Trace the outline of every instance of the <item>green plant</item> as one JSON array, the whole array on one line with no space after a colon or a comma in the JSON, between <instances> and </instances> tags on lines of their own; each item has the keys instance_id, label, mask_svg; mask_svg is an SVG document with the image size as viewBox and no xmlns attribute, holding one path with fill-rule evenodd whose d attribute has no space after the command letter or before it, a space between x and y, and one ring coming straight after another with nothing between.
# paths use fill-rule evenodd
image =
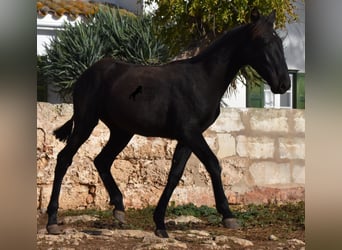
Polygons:
<instances>
[{"instance_id":1,"label":"green plant","mask_svg":"<svg viewBox=\"0 0 342 250\"><path fill-rule=\"evenodd\" d=\"M248 205L242 209L235 211L236 216L239 220L243 227L262 227L271 225L276 224L284 225L284 227L293 228L305 228L305 205L303 201L298 203L291 203L279 205L274 204L260 205L254 205L252 204Z\"/></svg>"},{"instance_id":2,"label":"green plant","mask_svg":"<svg viewBox=\"0 0 342 250\"><path fill-rule=\"evenodd\" d=\"M119 60L132 63L147 64L156 64L164 62L168 60L169 56L167 48L161 40L156 35L156 31L152 24L152 19L147 16L137 16L120 10L106 7L102 7L93 17L75 24L65 23L63 29L57 32L57 35L51 41L50 46L46 48L47 55L42 66L43 75L47 81L55 85L57 91L66 101L70 100L70 95L72 91L72 86L79 76L90 66L103 57L109 56Z\"/></svg>"},{"instance_id":3,"label":"green plant","mask_svg":"<svg viewBox=\"0 0 342 250\"><path fill-rule=\"evenodd\" d=\"M37 71L37 101L47 101L47 83L45 80L42 70L44 60L46 60L45 56L37 56L36 73Z\"/></svg>"},{"instance_id":4,"label":"green plant","mask_svg":"<svg viewBox=\"0 0 342 250\"><path fill-rule=\"evenodd\" d=\"M170 46L173 53L177 54L181 50L190 46L197 46L210 41L218 35L230 28L248 22L251 10L256 7L260 10L261 14L269 14L272 10L276 10L277 16L276 25L283 28L287 22L295 21L298 17L296 13L296 8L295 4L296 0L262 0L258 1L250 0L233 0L229 1L211 0L146 0L144 4L157 5L157 8L154 14L154 20L160 27L160 31L165 40Z\"/></svg>"},{"instance_id":5,"label":"green plant","mask_svg":"<svg viewBox=\"0 0 342 250\"><path fill-rule=\"evenodd\" d=\"M297 203L289 203L280 205L274 204L269 204L255 205L253 204L241 206L232 206L232 210L243 228L259 228L268 227L276 224L281 226L285 229L289 231L301 230L305 229L305 202L299 202ZM187 216L191 215L199 218L211 225L219 226L222 220L222 216L217 211L214 207L210 207L203 205L198 207L191 203L183 205L175 205L175 201L171 203L167 208L166 217L175 217L183 215ZM141 209L127 209L126 216L129 224L129 228L136 229L146 229L153 230L154 226L153 218L153 214L155 210L155 206L149 206ZM86 209L84 210L68 210L61 212L62 216L72 216L85 214L98 217L102 221L113 220L112 210L106 210L104 211L92 209Z\"/></svg>"}]
</instances>

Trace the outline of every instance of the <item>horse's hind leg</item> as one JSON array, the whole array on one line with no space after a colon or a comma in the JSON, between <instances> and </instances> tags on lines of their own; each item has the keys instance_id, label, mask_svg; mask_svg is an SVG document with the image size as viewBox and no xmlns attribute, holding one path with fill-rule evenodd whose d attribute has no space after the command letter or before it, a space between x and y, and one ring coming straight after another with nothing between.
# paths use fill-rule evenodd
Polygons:
<instances>
[{"instance_id":1,"label":"horse's hind leg","mask_svg":"<svg viewBox=\"0 0 342 250\"><path fill-rule=\"evenodd\" d=\"M59 202L58 202L62 181L65 174L69 166L71 165L73 157L79 148L86 140L90 135L93 129L96 125L96 123L92 123L91 125L85 126L85 124L81 124L79 127L75 123L75 127L70 137L67 142L66 146L62 149L58 155L54 178L53 187L50 200L47 211L48 215L48 220L47 227L48 233L53 234L60 234L61 232L57 225L57 214Z\"/></svg>"},{"instance_id":2,"label":"horse's hind leg","mask_svg":"<svg viewBox=\"0 0 342 250\"><path fill-rule=\"evenodd\" d=\"M184 171L185 165L191 154L191 150L183 144L178 143L175 150L173 157L171 169L169 174L167 183L165 188L159 201L154 213L154 221L156 225L156 229L155 234L160 237L167 238L168 236L166 231L165 222L164 223L166 209L171 196L179 181Z\"/></svg>"},{"instance_id":3,"label":"horse's hind leg","mask_svg":"<svg viewBox=\"0 0 342 250\"><path fill-rule=\"evenodd\" d=\"M106 189L109 194L110 198L110 204L115 206L113 213L115 218L121 223L126 223L125 219L124 210L123 197L110 171L113 162L117 155L121 152L131 139L133 135L124 131L112 129L109 140L98 156L95 158L94 163L104 184Z\"/></svg>"}]
</instances>

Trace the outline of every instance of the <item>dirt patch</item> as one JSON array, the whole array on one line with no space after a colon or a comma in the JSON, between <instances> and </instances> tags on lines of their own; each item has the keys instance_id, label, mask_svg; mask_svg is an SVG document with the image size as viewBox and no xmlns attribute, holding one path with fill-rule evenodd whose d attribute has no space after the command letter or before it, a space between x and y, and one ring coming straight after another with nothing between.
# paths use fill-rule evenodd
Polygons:
<instances>
[{"instance_id":1,"label":"dirt patch","mask_svg":"<svg viewBox=\"0 0 342 250\"><path fill-rule=\"evenodd\" d=\"M305 228L297 225L289 211L287 211L288 219L285 223L280 220L273 223L261 223L261 221L252 223L248 221L240 230L233 230L224 228L219 224L213 223L207 218L196 218L192 216L175 216L171 219L167 220L167 226L170 239L162 239L153 234L154 226L150 219L150 215L138 211L127 215L128 225L123 228L113 218L95 215L60 216L61 224L64 234L60 235L48 235L45 228L47 220L46 214L41 214L37 216L37 249L147 249L239 249L298 249L302 250L305 249ZM249 209L247 214L252 213Z\"/></svg>"}]
</instances>

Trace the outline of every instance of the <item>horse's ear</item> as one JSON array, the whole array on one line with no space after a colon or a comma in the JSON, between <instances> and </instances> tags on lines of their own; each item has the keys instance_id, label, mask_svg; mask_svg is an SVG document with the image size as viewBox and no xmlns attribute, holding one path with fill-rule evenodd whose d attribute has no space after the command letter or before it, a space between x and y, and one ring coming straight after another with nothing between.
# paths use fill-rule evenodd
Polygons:
<instances>
[{"instance_id":1,"label":"horse's ear","mask_svg":"<svg viewBox=\"0 0 342 250\"><path fill-rule=\"evenodd\" d=\"M251 21L254 23L258 21L260 17L260 14L257 8L253 8L252 12L251 13Z\"/></svg>"},{"instance_id":2,"label":"horse's ear","mask_svg":"<svg viewBox=\"0 0 342 250\"><path fill-rule=\"evenodd\" d=\"M276 12L274 9L268 17L267 16L267 21L270 23L274 24L276 17Z\"/></svg>"}]
</instances>

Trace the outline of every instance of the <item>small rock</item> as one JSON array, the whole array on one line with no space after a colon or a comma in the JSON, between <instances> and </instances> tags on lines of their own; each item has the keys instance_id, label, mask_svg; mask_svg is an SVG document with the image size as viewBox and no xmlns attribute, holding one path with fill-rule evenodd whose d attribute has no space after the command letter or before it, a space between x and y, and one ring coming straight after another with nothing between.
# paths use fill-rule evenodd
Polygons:
<instances>
[{"instance_id":1,"label":"small rock","mask_svg":"<svg viewBox=\"0 0 342 250\"><path fill-rule=\"evenodd\" d=\"M217 245L215 241L209 240L206 241L202 243L204 244L202 244L205 248L206 249L217 249Z\"/></svg>"},{"instance_id":2,"label":"small rock","mask_svg":"<svg viewBox=\"0 0 342 250\"><path fill-rule=\"evenodd\" d=\"M89 187L89 193L91 194L95 194L96 192L96 186L93 186L93 185Z\"/></svg>"},{"instance_id":3,"label":"small rock","mask_svg":"<svg viewBox=\"0 0 342 250\"><path fill-rule=\"evenodd\" d=\"M177 225L177 224L184 223L184 224L189 223L203 223L203 221L193 216L179 216L179 217L172 219L168 219L167 218L166 223L173 223Z\"/></svg>"},{"instance_id":4,"label":"small rock","mask_svg":"<svg viewBox=\"0 0 342 250\"><path fill-rule=\"evenodd\" d=\"M143 243L138 245L133 249L137 250L154 249L170 249L168 248L177 249L187 249L187 245L175 239L169 238L161 238L154 236L156 235L151 235L143 238L142 242Z\"/></svg>"},{"instance_id":5,"label":"small rock","mask_svg":"<svg viewBox=\"0 0 342 250\"><path fill-rule=\"evenodd\" d=\"M167 241L169 239L157 237L155 235L151 235L149 236L145 236L142 241L142 242L146 244L159 243Z\"/></svg>"},{"instance_id":6,"label":"small rock","mask_svg":"<svg viewBox=\"0 0 342 250\"><path fill-rule=\"evenodd\" d=\"M148 248L151 249L169 249L171 247L177 249L187 249L187 247L186 243L184 243L177 241L178 242L169 243L171 242L159 243L153 244Z\"/></svg>"},{"instance_id":7,"label":"small rock","mask_svg":"<svg viewBox=\"0 0 342 250\"><path fill-rule=\"evenodd\" d=\"M67 216L63 218L62 223L65 224L69 224L73 223L77 221L85 222L94 221L98 220L98 218L93 216L87 215L81 215L77 216Z\"/></svg>"},{"instance_id":8,"label":"small rock","mask_svg":"<svg viewBox=\"0 0 342 250\"><path fill-rule=\"evenodd\" d=\"M101 231L101 235L108 236L113 236L114 232L112 230L104 229L99 230Z\"/></svg>"},{"instance_id":9,"label":"small rock","mask_svg":"<svg viewBox=\"0 0 342 250\"><path fill-rule=\"evenodd\" d=\"M73 241L73 245L78 246L79 244L79 240L75 239Z\"/></svg>"},{"instance_id":10,"label":"small rock","mask_svg":"<svg viewBox=\"0 0 342 250\"><path fill-rule=\"evenodd\" d=\"M291 239L287 241L289 244L294 245L305 245L305 242L302 241L297 239Z\"/></svg>"},{"instance_id":11,"label":"small rock","mask_svg":"<svg viewBox=\"0 0 342 250\"><path fill-rule=\"evenodd\" d=\"M155 236L154 233L150 232L148 232L140 230L115 230L114 233L114 235L117 235L121 237L126 237L138 239L142 239L146 237L152 237L159 238Z\"/></svg>"},{"instance_id":12,"label":"small rock","mask_svg":"<svg viewBox=\"0 0 342 250\"><path fill-rule=\"evenodd\" d=\"M220 244L227 243L229 241L229 237L228 236L220 235L215 237L215 242Z\"/></svg>"},{"instance_id":13,"label":"small rock","mask_svg":"<svg viewBox=\"0 0 342 250\"><path fill-rule=\"evenodd\" d=\"M228 237L230 241L243 247L253 246L254 245L251 241L244 239L239 238L234 236L229 236L231 237Z\"/></svg>"},{"instance_id":14,"label":"small rock","mask_svg":"<svg viewBox=\"0 0 342 250\"><path fill-rule=\"evenodd\" d=\"M63 228L63 233L67 235L78 233L78 231L76 229L72 228L65 228L64 230Z\"/></svg>"},{"instance_id":15,"label":"small rock","mask_svg":"<svg viewBox=\"0 0 342 250\"><path fill-rule=\"evenodd\" d=\"M198 235L200 236L209 237L210 235L210 233L206 231L200 230L189 230L189 233L192 234Z\"/></svg>"},{"instance_id":16,"label":"small rock","mask_svg":"<svg viewBox=\"0 0 342 250\"><path fill-rule=\"evenodd\" d=\"M94 202L94 198L93 195L89 194L88 195L86 199L86 203L89 204L93 203Z\"/></svg>"},{"instance_id":17,"label":"small rock","mask_svg":"<svg viewBox=\"0 0 342 250\"><path fill-rule=\"evenodd\" d=\"M47 234L47 231L44 227L43 229L38 230L37 234L40 236L45 236L43 235Z\"/></svg>"},{"instance_id":18,"label":"small rock","mask_svg":"<svg viewBox=\"0 0 342 250\"><path fill-rule=\"evenodd\" d=\"M270 235L268 239L272 241L277 241L279 238L276 236L272 234L273 235Z\"/></svg>"}]
</instances>

